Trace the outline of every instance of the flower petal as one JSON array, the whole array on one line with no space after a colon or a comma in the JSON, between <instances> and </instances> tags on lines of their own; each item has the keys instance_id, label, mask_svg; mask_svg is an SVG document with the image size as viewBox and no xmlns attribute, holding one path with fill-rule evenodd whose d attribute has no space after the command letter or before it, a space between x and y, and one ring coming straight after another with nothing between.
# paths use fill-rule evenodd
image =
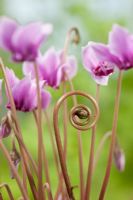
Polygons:
<instances>
[{"instance_id":1,"label":"flower petal","mask_svg":"<svg viewBox=\"0 0 133 200\"><path fill-rule=\"evenodd\" d=\"M67 62L62 65L62 69L64 70L67 75L66 81L68 77L69 81L71 79L77 74L77 69L78 71L77 65L77 61L75 57L73 56L68 56L67 60L65 61Z\"/></svg>"},{"instance_id":2,"label":"flower petal","mask_svg":"<svg viewBox=\"0 0 133 200\"><path fill-rule=\"evenodd\" d=\"M38 49L42 42L42 41L46 40L47 36L52 32L52 24L50 27L50 24L43 25L41 22L35 22L37 23L32 23L25 26L21 26L17 29L12 38L12 42L14 46L16 54L15 53L13 58L17 60L17 59L21 61L26 60L31 61L35 59L35 58L38 54Z\"/></svg>"},{"instance_id":3,"label":"flower petal","mask_svg":"<svg viewBox=\"0 0 133 200\"><path fill-rule=\"evenodd\" d=\"M51 96L50 93L45 90L43 90L41 91L42 103L42 108L45 109L49 106L51 100Z\"/></svg>"},{"instance_id":4,"label":"flower petal","mask_svg":"<svg viewBox=\"0 0 133 200\"><path fill-rule=\"evenodd\" d=\"M118 57L113 56L110 52L108 46L100 43L89 42L88 45L83 48L82 49L82 53L83 63L86 70L90 73L92 78L96 81L97 84L103 85L107 85L110 73L111 75L115 67L114 66L120 61L116 58Z\"/></svg>"},{"instance_id":5,"label":"flower petal","mask_svg":"<svg viewBox=\"0 0 133 200\"><path fill-rule=\"evenodd\" d=\"M109 38L109 47L111 52L118 57L121 61L122 62L127 62L128 60L133 63L133 40L131 36L128 31L124 28L118 25L114 25L111 32L110 31Z\"/></svg>"},{"instance_id":6,"label":"flower petal","mask_svg":"<svg viewBox=\"0 0 133 200\"><path fill-rule=\"evenodd\" d=\"M10 19L6 17L1 17L0 20L0 48L4 48L5 50L9 50L13 51L12 41L12 37L18 26L17 22L14 20Z\"/></svg>"},{"instance_id":7,"label":"flower petal","mask_svg":"<svg viewBox=\"0 0 133 200\"><path fill-rule=\"evenodd\" d=\"M16 84L20 81L19 80L16 76L13 70L8 68L7 66L6 68L6 74L11 88Z\"/></svg>"}]
</instances>

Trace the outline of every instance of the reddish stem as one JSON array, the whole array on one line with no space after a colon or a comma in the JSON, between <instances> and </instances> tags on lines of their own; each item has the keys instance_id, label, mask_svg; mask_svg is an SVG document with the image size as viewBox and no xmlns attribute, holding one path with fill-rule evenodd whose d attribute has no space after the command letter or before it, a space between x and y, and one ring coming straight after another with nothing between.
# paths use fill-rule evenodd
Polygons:
<instances>
[{"instance_id":1,"label":"reddish stem","mask_svg":"<svg viewBox=\"0 0 133 200\"><path fill-rule=\"evenodd\" d=\"M7 150L3 143L2 144L2 140L0 140L0 147L4 154L6 158L7 159L10 166L12 170L14 177L15 177L19 187L23 195L25 200L29 200L29 199L26 192L22 182L14 165L10 157L10 155Z\"/></svg>"},{"instance_id":2,"label":"reddish stem","mask_svg":"<svg viewBox=\"0 0 133 200\"><path fill-rule=\"evenodd\" d=\"M42 157L43 143L42 128L42 113L41 104L42 106L41 98L41 94L40 90L39 81L38 71L36 63L35 62L34 67L36 82L37 96L38 108L37 106L38 111L38 115L37 116L38 120L36 121L38 121L37 125L38 131L38 200L43 200L43 187L42 172Z\"/></svg>"},{"instance_id":3,"label":"reddish stem","mask_svg":"<svg viewBox=\"0 0 133 200\"><path fill-rule=\"evenodd\" d=\"M94 161L94 151L95 141L96 127L96 123L92 128L91 144L90 151L89 163L88 168L87 179L86 183L85 198L83 199L88 200L90 199L90 196L92 181L93 165ZM100 87L101 86L97 85L96 94L96 100L98 104L99 101L99 91Z\"/></svg>"},{"instance_id":4,"label":"reddish stem","mask_svg":"<svg viewBox=\"0 0 133 200\"><path fill-rule=\"evenodd\" d=\"M7 192L10 199L10 200L14 200L14 198L10 189L9 185L6 183L4 183L0 185L0 188L5 188Z\"/></svg>"},{"instance_id":5,"label":"reddish stem","mask_svg":"<svg viewBox=\"0 0 133 200\"><path fill-rule=\"evenodd\" d=\"M83 171L84 173L83 158L83 149L82 145L81 132L80 130L77 130L77 134L78 148L78 152L79 164L79 168L80 184L80 199L83 200L84 200L84 175ZM70 87L71 91L74 91L74 87L72 81L69 80ZM76 96L73 96L73 101L75 107L77 104L77 100Z\"/></svg>"},{"instance_id":6,"label":"reddish stem","mask_svg":"<svg viewBox=\"0 0 133 200\"><path fill-rule=\"evenodd\" d=\"M115 102L114 113L114 115L112 129L111 141L109 153L107 166L105 175L102 186L99 197L99 200L103 200L104 198L107 187L109 180L111 169L112 164L113 152L115 144L116 138L116 132L117 128L118 116L119 109L120 99L121 90L122 76L122 71L119 72L119 73L117 85L117 90Z\"/></svg>"}]
</instances>

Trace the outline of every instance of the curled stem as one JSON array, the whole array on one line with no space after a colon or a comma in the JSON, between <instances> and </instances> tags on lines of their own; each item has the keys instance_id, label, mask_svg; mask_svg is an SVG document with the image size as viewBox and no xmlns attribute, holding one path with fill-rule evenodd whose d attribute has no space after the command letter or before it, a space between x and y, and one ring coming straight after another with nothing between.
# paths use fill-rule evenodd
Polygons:
<instances>
[{"instance_id":1,"label":"curled stem","mask_svg":"<svg viewBox=\"0 0 133 200\"><path fill-rule=\"evenodd\" d=\"M95 141L96 127L96 123L92 128L91 144L90 151L89 163L88 168L87 178L86 185L85 196L85 200L89 200L90 198L91 185L92 181L93 166L94 160L94 151ZM98 104L99 101L99 91L100 87L97 83L96 96L96 100Z\"/></svg>"},{"instance_id":2,"label":"curled stem","mask_svg":"<svg viewBox=\"0 0 133 200\"><path fill-rule=\"evenodd\" d=\"M83 150L81 136L81 131L79 130L77 130L77 135L78 147L78 151L79 165L79 169L80 185L80 199L83 200L84 200L84 175L83 170L84 172L83 167L84 169L83 164L83 155L82 157L83 153ZM74 91L74 87L72 81L69 80L69 83L71 91ZM77 100L76 96L73 96L73 102L74 106L77 106Z\"/></svg>"},{"instance_id":3,"label":"curled stem","mask_svg":"<svg viewBox=\"0 0 133 200\"><path fill-rule=\"evenodd\" d=\"M71 42L76 43L74 44L78 44L80 40L80 35L78 29L76 27L72 27L67 33L65 41L63 50L62 63L63 65L66 62L68 51L70 43ZM64 146L63 144L64 151L64 155L66 161L67 153L67 123L68 119L66 118L68 118L67 113L67 101L68 100L64 101L63 106L63 119L64 135ZM63 91L63 96L66 92L66 77L69 80L65 71L63 71L63 81L62 85ZM62 190L61 189L61 185L63 184L59 184L58 187L57 191L57 195L58 195L58 191ZM73 37L71 37L72 35L72 33L74 33ZM62 179L62 176L59 177ZM60 181L61 183L61 180Z\"/></svg>"},{"instance_id":4,"label":"curled stem","mask_svg":"<svg viewBox=\"0 0 133 200\"><path fill-rule=\"evenodd\" d=\"M74 44L78 44L80 40L80 35L78 29L76 27L72 27L67 33L66 37L63 51L62 63L63 65L66 61L67 56L70 43L71 42L76 43ZM67 101L65 101L63 105L63 118L64 134L64 154L66 160L67 152ZM68 78L66 73L64 70L63 76L63 80L64 80L62 85L63 87L63 96L66 92L66 78ZM73 37L71 38L72 33L74 33Z\"/></svg>"},{"instance_id":5,"label":"curled stem","mask_svg":"<svg viewBox=\"0 0 133 200\"><path fill-rule=\"evenodd\" d=\"M97 104L94 98L93 98L89 95L80 91L73 91L65 94L59 99L54 108L53 118L55 134L56 142L58 150L60 162L61 167L67 191L70 199L74 200L73 191L72 193L72 188L68 174L67 169L66 162L64 158L63 149L61 141L59 129L58 124L58 115L59 109L61 105L67 97L74 95L80 95L85 97L90 100L93 104L95 109L95 117L94 122L93 122L88 126L83 128L83 126L78 126L80 125L76 124L76 120L73 124L74 126L75 127L80 130L88 130L88 128L93 127L95 124L99 116L99 109ZM75 113L75 110L74 111ZM77 113L77 110L76 111Z\"/></svg>"},{"instance_id":6,"label":"curled stem","mask_svg":"<svg viewBox=\"0 0 133 200\"><path fill-rule=\"evenodd\" d=\"M76 44L78 44L80 41L80 35L78 29L76 27L72 27L67 33L64 46L63 52L63 56L62 63L64 63L66 59L66 57L68 53L69 46L71 41ZM72 33L74 33L74 35L72 39L71 38Z\"/></svg>"},{"instance_id":7,"label":"curled stem","mask_svg":"<svg viewBox=\"0 0 133 200\"><path fill-rule=\"evenodd\" d=\"M119 74L117 84L117 89L115 103L114 111L114 115L112 129L111 141L109 153L108 160L107 164L106 171L102 185L101 192L100 190L99 200L103 200L104 198L108 183L110 175L112 163L113 153L116 140L116 132L117 128L118 116L120 100L121 89L122 77L122 71L119 71Z\"/></svg>"}]
</instances>

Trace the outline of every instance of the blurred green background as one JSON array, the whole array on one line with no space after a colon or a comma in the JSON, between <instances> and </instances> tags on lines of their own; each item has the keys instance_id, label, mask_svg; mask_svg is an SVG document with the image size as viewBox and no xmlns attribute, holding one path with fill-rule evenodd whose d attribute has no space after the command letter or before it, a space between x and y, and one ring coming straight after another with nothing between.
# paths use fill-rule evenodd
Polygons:
<instances>
[{"instance_id":1,"label":"blurred green background","mask_svg":"<svg viewBox=\"0 0 133 200\"><path fill-rule=\"evenodd\" d=\"M113 23L118 23L126 27L133 32L133 24L132 20L133 8L133 0L69 0L65 1L61 0L0 0L0 16L5 15L17 19L20 23L24 24L28 22L40 20L53 23L54 27L54 32L42 49L44 52L49 46L54 46L58 49L63 48L64 41L66 33L70 27L75 26L79 29L81 36L81 40L80 45L77 46L71 45L70 52L77 56L79 67L78 74L74 79L74 87L79 90L85 91L95 96L95 84L91 79L87 72L83 68L81 61L81 46L86 45L88 41L92 40L102 42L107 42L108 33L111 29ZM110 181L105 200L133 200L133 121L133 95L132 91L133 83L133 71L130 70L124 73L119 116L118 131L117 131L120 144L125 153L126 159L126 165L124 173L119 173L113 164ZM99 141L106 132L111 129L112 122L114 101L116 89L116 82L117 74L111 77L108 87L102 87L100 92L100 104L101 114L97 130L96 147L97 148ZM68 166L73 185L77 185L79 176L78 171L78 160L76 131L70 125L68 128ZM19 114L21 125L23 131L24 139L28 147L36 160L37 152L36 130L32 114ZM92 195L91 200L95 200L97 199L105 171L107 160L109 141L108 141L103 151L94 175L93 180ZM2 153L0 151L0 183L6 182L10 185L15 197L15 200L21 195L14 180L10 180L10 170L6 161ZM57 176L54 167L50 141L47 126L44 121L44 140L46 147L48 157L50 174L54 191L57 184ZM84 149L84 174L86 178L87 165L89 156L90 135L90 131L82 134L83 145ZM18 76L22 77L21 65L16 65L11 62L8 54L1 51L0 52L6 66L13 67ZM53 96L50 114L57 99L61 96L62 91L61 87L58 91L50 90ZM9 138L3 140L10 151L11 148L11 139ZM6 100L4 97L3 107L1 117L2 117L6 111L4 105ZM80 98L80 103L88 103L85 99ZM79 190L75 188L75 193L78 199ZM5 196L5 200L9 199L3 190ZM52 120L52 115L50 117Z\"/></svg>"}]
</instances>

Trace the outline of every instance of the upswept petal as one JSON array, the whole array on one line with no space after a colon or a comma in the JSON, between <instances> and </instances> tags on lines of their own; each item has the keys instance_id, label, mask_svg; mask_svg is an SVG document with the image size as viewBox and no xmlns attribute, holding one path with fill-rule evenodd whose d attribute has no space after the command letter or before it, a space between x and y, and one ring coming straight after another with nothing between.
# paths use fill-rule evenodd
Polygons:
<instances>
[{"instance_id":1,"label":"upswept petal","mask_svg":"<svg viewBox=\"0 0 133 200\"><path fill-rule=\"evenodd\" d=\"M7 17L1 17L0 20L0 48L4 48L2 49L13 51L12 38L12 37L18 26L17 22L14 20Z\"/></svg>"},{"instance_id":2,"label":"upswept petal","mask_svg":"<svg viewBox=\"0 0 133 200\"><path fill-rule=\"evenodd\" d=\"M73 78L77 73L78 68L77 65L77 61L75 57L76 56L68 56L66 61L62 66L61 65L62 71L63 69L67 76L66 79L67 81L69 78L69 80Z\"/></svg>"},{"instance_id":3,"label":"upswept petal","mask_svg":"<svg viewBox=\"0 0 133 200\"><path fill-rule=\"evenodd\" d=\"M7 66L6 69L6 74L11 88L15 85L20 81L16 76L13 70L8 68Z\"/></svg>"},{"instance_id":4,"label":"upswept petal","mask_svg":"<svg viewBox=\"0 0 133 200\"><path fill-rule=\"evenodd\" d=\"M6 49L4 50L10 51L12 55L12 59L17 62L28 61L35 61L35 60L39 53L39 48L42 42L45 41L46 41L47 37L52 33L53 28L52 24L48 23L43 24L42 22L36 22L25 25L25 26L17 24L14 20L4 17L2 17L0 21L0 47Z\"/></svg>"},{"instance_id":5,"label":"upswept petal","mask_svg":"<svg viewBox=\"0 0 133 200\"><path fill-rule=\"evenodd\" d=\"M45 90L42 90L41 92L42 104L42 108L45 109L49 106L51 100L51 96L50 93Z\"/></svg>"},{"instance_id":6,"label":"upswept petal","mask_svg":"<svg viewBox=\"0 0 133 200\"><path fill-rule=\"evenodd\" d=\"M12 88L12 94L14 99L15 105L17 110L25 112L29 112L35 110L37 107L37 97L36 84L36 80L34 79L30 79L32 78L28 76L24 78L21 80L14 81L13 78L16 79L16 77L12 70L8 69L6 69L6 70L10 76L11 81L10 81L12 85L11 90ZM45 91L44 90L43 88L45 81L40 81L39 83L42 99L42 108L44 109L48 106L50 101L50 97L51 97L49 93ZM8 103L6 107L10 109L11 107L9 100L8 98Z\"/></svg>"},{"instance_id":7,"label":"upswept petal","mask_svg":"<svg viewBox=\"0 0 133 200\"><path fill-rule=\"evenodd\" d=\"M112 30L109 34L109 47L111 52L115 55L123 62L127 60L133 61L133 41L131 35L126 29L116 24L115 24L112 29Z\"/></svg>"}]
</instances>

